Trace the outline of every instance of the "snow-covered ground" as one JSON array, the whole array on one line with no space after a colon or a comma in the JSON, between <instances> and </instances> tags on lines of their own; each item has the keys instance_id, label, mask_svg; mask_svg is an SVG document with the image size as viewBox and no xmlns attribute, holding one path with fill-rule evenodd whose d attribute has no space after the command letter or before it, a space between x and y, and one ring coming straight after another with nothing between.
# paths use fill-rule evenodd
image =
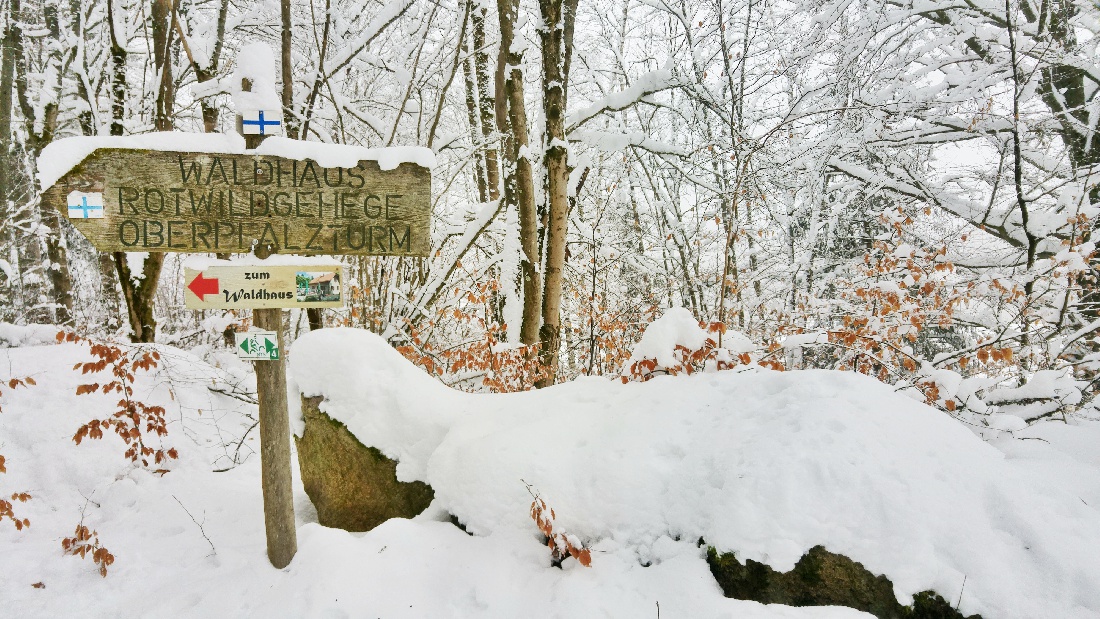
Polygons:
<instances>
[{"instance_id":1,"label":"snow-covered ground","mask_svg":"<svg viewBox=\"0 0 1100 619\"><path fill-rule=\"evenodd\" d=\"M1046 423L987 444L956 422L866 377L836 372L728 371L629 383L593 378L525 394L471 395L450 391L413 367L377 337L362 331L334 329L310 333L290 348L292 389L327 396L326 409L367 442L400 459L399 477L432 483L437 499L425 514L411 520L392 520L370 532L355 534L319 526L298 479L294 480L299 552L287 570L274 570L266 560L255 429L237 446L254 421L255 406L224 393L248 391L249 368L222 353L200 356L161 346L162 367L138 378L137 397L167 408L170 432L164 443L181 453L163 476L129 465L117 436L75 445L71 438L82 423L112 411L118 395L75 395L76 385L97 379L72 371L74 363L90 360L85 346L70 344L0 349L0 378L33 376L37 386L1 389L0 452L7 458L0 494L28 490L35 498L14 508L32 522L23 532L0 522L0 601L8 616L176 617L658 617L700 617L870 617L850 609L771 606L723 598L697 541L787 570L807 548L821 544L891 578L900 600L930 587L984 617L1097 617L1100 605L1100 423ZM593 548L590 569L570 559L556 569L529 514L527 483L555 509L558 526ZM82 520L117 559L102 579L91 561L62 555L61 542ZM449 524L453 513L473 536Z\"/></svg>"}]
</instances>

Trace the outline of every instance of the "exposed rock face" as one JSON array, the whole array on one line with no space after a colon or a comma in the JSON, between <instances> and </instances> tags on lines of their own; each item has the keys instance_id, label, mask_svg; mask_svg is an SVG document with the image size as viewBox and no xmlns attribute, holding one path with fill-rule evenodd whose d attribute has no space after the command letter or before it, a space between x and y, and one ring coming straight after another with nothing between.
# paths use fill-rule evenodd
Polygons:
<instances>
[{"instance_id":1,"label":"exposed rock face","mask_svg":"<svg viewBox=\"0 0 1100 619\"><path fill-rule=\"evenodd\" d=\"M711 570L726 597L795 606L841 605L867 612L881 619L982 619L979 615L964 617L940 596L931 591L917 593L912 606L902 606L894 596L892 583L885 576L872 574L863 565L844 556L832 553L821 546L815 546L804 555L790 572L778 572L766 565L749 559L743 564L731 553L719 555L714 548L708 548L707 559Z\"/></svg>"},{"instance_id":2,"label":"exposed rock face","mask_svg":"<svg viewBox=\"0 0 1100 619\"><path fill-rule=\"evenodd\" d=\"M379 450L362 444L340 423L319 410L321 397L303 398L301 404L306 427L301 438L296 438L299 465L305 490L316 508L320 525L352 531L368 531L390 518L410 518L422 512L432 501L434 493L431 487L419 481L408 483L396 479L396 462L384 456Z\"/></svg>"}]
</instances>

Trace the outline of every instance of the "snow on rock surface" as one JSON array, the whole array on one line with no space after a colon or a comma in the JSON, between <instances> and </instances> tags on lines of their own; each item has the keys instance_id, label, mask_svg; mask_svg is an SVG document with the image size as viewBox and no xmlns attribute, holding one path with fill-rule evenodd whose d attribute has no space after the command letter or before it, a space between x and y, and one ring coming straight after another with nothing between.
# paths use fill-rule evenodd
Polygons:
<instances>
[{"instance_id":1,"label":"snow on rock surface","mask_svg":"<svg viewBox=\"0 0 1100 619\"><path fill-rule=\"evenodd\" d=\"M457 516L475 536L533 536L526 481L556 510L558 525L592 545L594 566L608 555L632 554L639 563L660 561L670 540L704 538L709 545L787 571L809 547L820 544L892 579L900 601L929 588L954 601L962 590L960 611L988 617L1095 617L1100 615L1100 511L1054 474L1040 475L980 439L952 419L860 374L827 371L707 373L626 384L592 377L534 392L475 396L448 390L411 365L378 337L362 330L326 329L303 335L290 351L291 370L302 395L325 395L324 411L347 426L362 441L399 460L398 477L427 481L435 489L437 507ZM673 311L668 333L690 326Z\"/></svg>"}]
</instances>

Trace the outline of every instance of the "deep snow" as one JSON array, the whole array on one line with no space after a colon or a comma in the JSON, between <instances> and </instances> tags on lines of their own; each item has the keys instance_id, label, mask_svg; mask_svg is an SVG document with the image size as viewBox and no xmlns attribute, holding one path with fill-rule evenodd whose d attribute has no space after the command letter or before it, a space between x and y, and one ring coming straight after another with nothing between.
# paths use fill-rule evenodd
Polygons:
<instances>
[{"instance_id":1,"label":"deep snow","mask_svg":"<svg viewBox=\"0 0 1100 619\"><path fill-rule=\"evenodd\" d=\"M775 372L755 369L657 378L643 384L589 378L541 391L503 395L472 395L447 390L413 367L376 336L356 329L314 331L296 342L290 368L303 395L325 395L325 410L363 440L399 460L398 477L425 480L436 490L436 502L478 535L529 530L527 482L533 485L556 510L560 526L593 544L593 565L610 553L643 563L660 559L659 545L668 539L697 540L787 571L809 547L821 544L891 578L901 601L930 588L955 601L962 591L960 611L994 617L1087 617L1100 613L1100 514L1090 501L1098 479L1086 499L1051 466L1044 473L1020 459L1010 459L949 417L861 374L827 371Z\"/></svg>"},{"instance_id":2,"label":"deep snow","mask_svg":"<svg viewBox=\"0 0 1100 619\"><path fill-rule=\"evenodd\" d=\"M138 379L138 396L166 407L171 421L167 442L182 454L164 477L128 465L116 436L75 446L70 438L82 422L110 411L116 397L74 394L75 385L93 380L70 369L89 357L82 347L69 344L0 349L0 378L34 376L38 386L4 391L0 399L0 454L6 455L8 473L0 476L0 492L29 491L35 498L15 509L33 523L24 532L0 523L0 600L10 617L268 616L273 617L657 617L697 617L869 617L851 609L768 606L721 597L696 539L787 570L803 551L819 542L893 578L900 597L930 586L953 598L967 575L961 610L993 617L1091 617L1100 615L1099 519L1100 461L1094 450L1100 426L1043 424L1025 431L1038 440L1001 439L992 447L942 415L863 377L831 372L725 372L628 384L593 378L527 394L477 396L450 391L416 369L376 337L363 331L331 329L308 334L290 348L292 379L305 393L326 393L329 410L367 441L402 459L399 473L433 483L438 500L414 520L393 520L364 535L320 527L297 479L294 487L300 551L287 570L273 570L265 559L256 430L242 441L243 464L232 465L236 444L253 422L255 406L220 393L250 391L250 368L221 351L200 356L162 346L163 367ZM570 560L555 569L526 511L531 499L521 479L533 485L556 510L558 525L593 545L591 569ZM117 558L105 580L89 561L62 555L60 542L82 518ZM449 511L466 524L473 537L447 522Z\"/></svg>"}]
</instances>

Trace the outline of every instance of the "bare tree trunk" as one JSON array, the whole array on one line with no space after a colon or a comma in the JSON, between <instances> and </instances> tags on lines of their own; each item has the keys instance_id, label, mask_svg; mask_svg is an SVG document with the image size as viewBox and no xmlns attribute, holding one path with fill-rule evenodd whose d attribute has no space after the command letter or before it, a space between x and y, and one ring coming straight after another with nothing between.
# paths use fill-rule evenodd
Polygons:
<instances>
[{"instance_id":1,"label":"bare tree trunk","mask_svg":"<svg viewBox=\"0 0 1100 619\"><path fill-rule=\"evenodd\" d=\"M154 124L157 131L169 131L174 128L173 111L175 91L172 76L171 47L171 26L173 4L172 0L153 0L151 12L154 64L158 78L157 95L155 107Z\"/></svg>"},{"instance_id":2,"label":"bare tree trunk","mask_svg":"<svg viewBox=\"0 0 1100 619\"><path fill-rule=\"evenodd\" d=\"M110 84L111 102L111 113L110 136L120 136L124 134L125 101L127 93L126 72L127 52L125 46L126 41L119 41L115 26L115 12L113 0L107 0L108 22L110 44L111 66Z\"/></svg>"},{"instance_id":3,"label":"bare tree trunk","mask_svg":"<svg viewBox=\"0 0 1100 619\"><path fill-rule=\"evenodd\" d=\"M110 71L111 119L108 133L113 136L120 136L124 134L125 99L127 92L125 71L127 58L125 43L117 38L113 0L107 0L107 14L110 49ZM101 275L101 290L109 315L106 320L107 329L117 330L121 324L121 306L119 302L119 291L120 285L119 270L114 254L102 251L99 255L99 267Z\"/></svg>"},{"instance_id":4,"label":"bare tree trunk","mask_svg":"<svg viewBox=\"0 0 1100 619\"><path fill-rule=\"evenodd\" d=\"M282 87L281 95L283 108L284 123L287 137L294 139L298 139L298 121L294 114L293 99L292 33L291 0L281 0L280 4L281 10L281 52L280 57L281 61Z\"/></svg>"},{"instance_id":5,"label":"bare tree trunk","mask_svg":"<svg viewBox=\"0 0 1100 619\"><path fill-rule=\"evenodd\" d=\"M16 84L27 133L27 144L33 167L33 163L44 148L52 141L58 125L59 103L63 75L61 53L61 32L57 5L48 3L43 6L43 17L50 39L56 43L48 45L46 63L56 76L56 82L46 86L55 89L56 97L42 108L40 116L30 98L24 45L19 29L13 29L13 51L16 55ZM30 180L29 199L37 202L40 222L49 230L44 240L47 260L46 272L52 291L54 306L54 320L59 324L70 324L72 320L72 287L58 210L46 206L36 199L35 181ZM17 12L19 7L16 2L12 7Z\"/></svg>"},{"instance_id":6,"label":"bare tree trunk","mask_svg":"<svg viewBox=\"0 0 1100 619\"><path fill-rule=\"evenodd\" d=\"M467 117L470 128L470 135L472 147L477 149L482 135L479 120L477 94L477 88L475 80L473 66L474 62L472 58L467 57L462 66L466 93L465 100L467 111ZM478 192L479 202L485 203L489 200L488 195L487 176L485 168L485 159L479 151L474 157L474 166L475 182ZM464 41L462 51L467 54L468 50Z\"/></svg>"},{"instance_id":7,"label":"bare tree trunk","mask_svg":"<svg viewBox=\"0 0 1100 619\"><path fill-rule=\"evenodd\" d=\"M495 80L497 94L495 104L497 126L505 140L504 198L507 205L515 204L518 210L520 227L520 241L522 252L520 273L523 295L523 307L519 338L523 344L532 345L538 341L540 314L540 275L537 268L539 262L537 213L534 201L533 173L529 159L520 153L526 153L529 143L522 74L523 57L521 53L513 48L514 28L518 13L519 0L498 0L497 5L501 36Z\"/></svg>"},{"instance_id":8,"label":"bare tree trunk","mask_svg":"<svg viewBox=\"0 0 1100 619\"><path fill-rule=\"evenodd\" d=\"M13 214L9 209L9 201L11 197L11 172L12 129L11 129L13 94L17 41L21 38L18 12L20 7L20 0L11 0L3 40L2 55L0 55L0 222L10 222Z\"/></svg>"},{"instance_id":9,"label":"bare tree trunk","mask_svg":"<svg viewBox=\"0 0 1100 619\"><path fill-rule=\"evenodd\" d=\"M6 16L2 52L0 56L0 233L0 247L6 247L6 242L17 248L20 240L15 222L16 215L13 203L13 183L12 130L11 123L13 111L13 93L17 43L21 38L19 15L20 0L12 0L9 4L9 12ZM16 299L23 297L23 291L18 282L5 279L1 288L14 310L17 306ZM21 274L24 266L19 259L21 252L16 251L15 272Z\"/></svg>"},{"instance_id":10,"label":"bare tree trunk","mask_svg":"<svg viewBox=\"0 0 1100 619\"><path fill-rule=\"evenodd\" d=\"M482 135L488 141L492 135L494 126L494 114L495 106L493 94L490 88L488 65L489 59L486 49L485 32L485 21L487 17L487 5L480 3L473 7L472 18L474 50L474 77L478 94L478 105ZM494 147L486 150L484 158L486 185L487 183L488 200L500 200L500 185L498 149Z\"/></svg>"},{"instance_id":11,"label":"bare tree trunk","mask_svg":"<svg viewBox=\"0 0 1100 619\"><path fill-rule=\"evenodd\" d=\"M163 252L150 252L144 259L140 275L132 273L124 252L114 252L113 257L128 310L132 342L155 342L156 322L154 308L155 296L165 256ZM157 131L173 130L174 86L172 79L171 44L172 0L154 0L151 14L155 71L159 79L154 120ZM125 74L112 76L112 93L125 96ZM112 31L112 57L117 59L115 46L122 45ZM125 68L125 49L119 49L123 62L114 66L116 70ZM117 111L123 98L119 97L114 103L113 109ZM121 119L116 116L112 121L121 123Z\"/></svg>"},{"instance_id":12,"label":"bare tree trunk","mask_svg":"<svg viewBox=\"0 0 1100 619\"><path fill-rule=\"evenodd\" d=\"M87 82L78 75L75 79L78 97L87 103L88 108L80 111L77 116L82 135L95 135L97 131L94 118L95 101L90 95ZM69 0L69 11L71 15L71 32L74 39L83 39L85 24L81 0ZM86 60L83 46L78 46L74 51L73 63L81 69L81 75L86 67Z\"/></svg>"},{"instance_id":13,"label":"bare tree trunk","mask_svg":"<svg viewBox=\"0 0 1100 619\"><path fill-rule=\"evenodd\" d=\"M73 319L72 310L73 305L72 285L59 211L38 201L42 222L49 231L45 239L46 251L50 264L47 270L55 303L55 319L58 325L71 325ZM61 50L61 35L57 4L46 4L43 8L46 25L51 37L58 44L50 46L50 64L56 64L58 72L57 90L59 97L62 89ZM59 106L55 104L52 113L48 114L46 121L49 125L48 129L44 129L41 142L35 145L32 155L35 162L44 147L53 139L58 123Z\"/></svg>"},{"instance_id":14,"label":"bare tree trunk","mask_svg":"<svg viewBox=\"0 0 1100 619\"><path fill-rule=\"evenodd\" d=\"M572 48L572 33L577 0L540 0L542 19L546 27L540 31L542 51L545 94L543 100L547 149L544 157L547 177L548 225L546 231L546 251L542 305L542 324L540 330L540 353L545 374L538 382L539 388L555 384L559 363L561 325L560 319L565 257L569 217L568 180L569 176L568 153L565 131L565 119L569 65Z\"/></svg>"},{"instance_id":15,"label":"bare tree trunk","mask_svg":"<svg viewBox=\"0 0 1100 619\"><path fill-rule=\"evenodd\" d=\"M197 80L201 84L216 78L220 62L220 57L223 49L228 12L228 0L221 0L219 8L214 44L207 63L203 65L196 61L188 45L175 8L168 8L171 12L171 23L175 26ZM217 130L218 116L218 110L212 98L208 97L200 99L200 103L205 133L212 133Z\"/></svg>"},{"instance_id":16,"label":"bare tree trunk","mask_svg":"<svg viewBox=\"0 0 1100 619\"><path fill-rule=\"evenodd\" d=\"M280 58L282 79L281 101L283 108L284 123L287 137L294 139L299 138L299 123L294 111L293 96L292 33L291 0L280 0L282 26ZM307 308L306 313L310 330L315 330L323 328L323 310L319 308Z\"/></svg>"}]
</instances>

